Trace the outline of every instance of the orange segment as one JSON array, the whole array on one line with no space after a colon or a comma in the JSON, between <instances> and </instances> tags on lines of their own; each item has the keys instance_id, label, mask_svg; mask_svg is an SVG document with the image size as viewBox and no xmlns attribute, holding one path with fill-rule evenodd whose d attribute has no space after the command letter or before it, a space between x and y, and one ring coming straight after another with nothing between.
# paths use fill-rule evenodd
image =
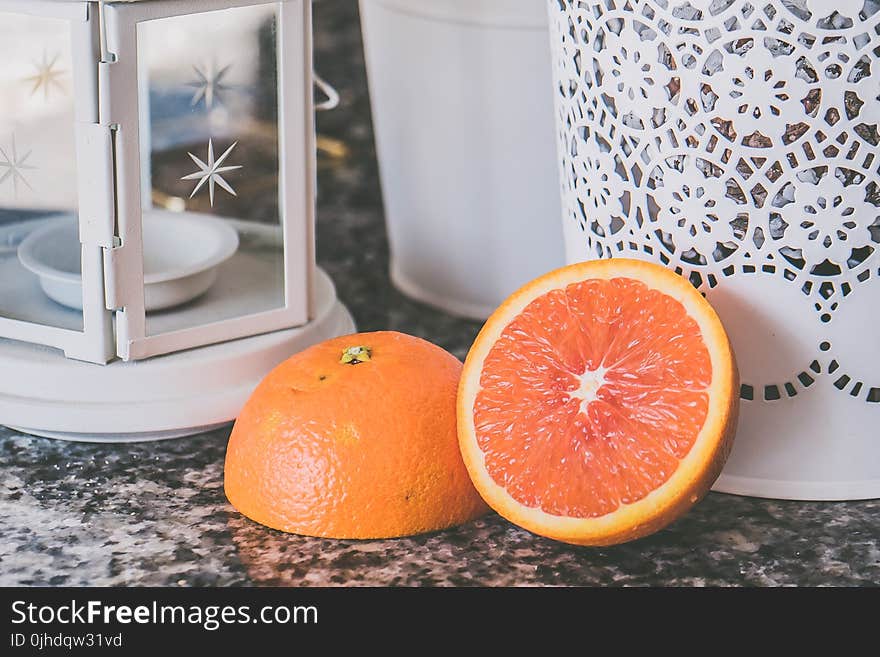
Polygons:
<instances>
[{"instance_id":1,"label":"orange segment","mask_svg":"<svg viewBox=\"0 0 880 657\"><path fill-rule=\"evenodd\" d=\"M728 453L735 426L738 384L735 364L727 336L712 308L688 282L661 266L617 258L574 265L546 275L518 291L487 321L468 357L459 391L459 438L466 465L480 493L500 514L534 532L574 543L605 544L642 536L674 520L708 490Z\"/></svg>"}]
</instances>

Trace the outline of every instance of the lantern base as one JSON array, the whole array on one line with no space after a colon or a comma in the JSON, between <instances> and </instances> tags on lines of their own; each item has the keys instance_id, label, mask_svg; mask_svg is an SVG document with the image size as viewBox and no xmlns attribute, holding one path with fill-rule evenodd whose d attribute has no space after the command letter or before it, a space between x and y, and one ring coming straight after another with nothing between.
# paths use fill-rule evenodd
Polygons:
<instances>
[{"instance_id":1,"label":"lantern base","mask_svg":"<svg viewBox=\"0 0 880 657\"><path fill-rule=\"evenodd\" d=\"M233 420L258 384L269 371L291 355L325 339L354 332L355 325L347 309L337 300L334 286L327 275L319 271L316 277L316 315L314 320L302 327L236 340L136 362L116 361L104 366L70 360L57 350L9 340L0 340L0 423L21 432L53 438L86 442L133 442L178 438L222 427Z\"/></svg>"}]
</instances>

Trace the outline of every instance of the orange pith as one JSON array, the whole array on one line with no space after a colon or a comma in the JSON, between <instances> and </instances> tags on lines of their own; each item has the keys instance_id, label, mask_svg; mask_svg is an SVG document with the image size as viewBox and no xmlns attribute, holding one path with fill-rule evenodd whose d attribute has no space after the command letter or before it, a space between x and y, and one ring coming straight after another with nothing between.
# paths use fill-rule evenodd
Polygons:
<instances>
[{"instance_id":1,"label":"orange pith","mask_svg":"<svg viewBox=\"0 0 880 657\"><path fill-rule=\"evenodd\" d=\"M487 471L519 502L555 515L596 518L642 498L666 481L690 449L706 418L712 366L698 327L679 302L630 278L582 281L536 298L508 325L486 359L474 411L478 443L485 454ZM522 440L505 442L504 434L522 432Z\"/></svg>"},{"instance_id":2,"label":"orange pith","mask_svg":"<svg viewBox=\"0 0 880 657\"><path fill-rule=\"evenodd\" d=\"M727 336L712 308L686 280L661 266L635 260L619 259L576 264L548 274L518 290L486 323L468 357L459 390L459 439L466 465L480 493L497 512L529 530L572 543L599 545L620 542L651 533L678 517L703 496L720 471L731 445L736 424L738 376Z\"/></svg>"}]
</instances>

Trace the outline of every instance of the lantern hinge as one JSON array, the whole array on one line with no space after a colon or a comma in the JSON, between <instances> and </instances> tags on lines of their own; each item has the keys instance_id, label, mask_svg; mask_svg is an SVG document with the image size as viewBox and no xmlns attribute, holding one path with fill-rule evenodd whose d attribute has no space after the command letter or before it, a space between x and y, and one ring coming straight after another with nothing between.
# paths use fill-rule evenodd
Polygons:
<instances>
[{"instance_id":1,"label":"lantern hinge","mask_svg":"<svg viewBox=\"0 0 880 657\"><path fill-rule=\"evenodd\" d=\"M78 167L78 191L80 202L80 238L83 243L108 248L114 245L116 217L114 151L112 130L106 126L90 123L77 123L76 128Z\"/></svg>"},{"instance_id":2,"label":"lantern hinge","mask_svg":"<svg viewBox=\"0 0 880 657\"><path fill-rule=\"evenodd\" d=\"M107 309L113 311L123 308L118 290L118 266L120 241L117 235L116 181L114 132L110 126L92 123L79 123L76 127L79 178L78 178L80 205L80 239L83 244L99 247L103 250L105 303Z\"/></svg>"},{"instance_id":3,"label":"lantern hinge","mask_svg":"<svg viewBox=\"0 0 880 657\"><path fill-rule=\"evenodd\" d=\"M122 288L120 284L120 260L122 248L115 246L104 250L105 294L106 308L111 311L118 311L123 309L125 305Z\"/></svg>"}]
</instances>

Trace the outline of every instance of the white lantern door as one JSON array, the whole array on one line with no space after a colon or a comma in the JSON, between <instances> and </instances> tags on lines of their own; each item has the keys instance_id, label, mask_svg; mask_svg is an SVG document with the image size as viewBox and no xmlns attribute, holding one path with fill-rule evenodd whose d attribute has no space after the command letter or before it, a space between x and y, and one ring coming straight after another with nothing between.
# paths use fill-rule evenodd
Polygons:
<instances>
[{"instance_id":1,"label":"white lantern door","mask_svg":"<svg viewBox=\"0 0 880 657\"><path fill-rule=\"evenodd\" d=\"M94 6L84 2L62 3L33 0L0 0L0 337L61 348L69 358L104 363L114 356L111 315L105 308L102 248L111 237L112 216L104 212L92 193L101 187L98 177L108 169L95 165L94 159L102 144L94 131L98 118L97 65L99 49L98 17Z\"/></svg>"},{"instance_id":2,"label":"white lantern door","mask_svg":"<svg viewBox=\"0 0 880 657\"><path fill-rule=\"evenodd\" d=\"M117 348L120 358L133 360L301 325L310 320L314 271L314 134L310 2L302 0L268 2L256 0L160 1L105 5L107 51L101 70L101 122L115 131L119 246L108 252L108 305L117 311Z\"/></svg>"}]
</instances>

